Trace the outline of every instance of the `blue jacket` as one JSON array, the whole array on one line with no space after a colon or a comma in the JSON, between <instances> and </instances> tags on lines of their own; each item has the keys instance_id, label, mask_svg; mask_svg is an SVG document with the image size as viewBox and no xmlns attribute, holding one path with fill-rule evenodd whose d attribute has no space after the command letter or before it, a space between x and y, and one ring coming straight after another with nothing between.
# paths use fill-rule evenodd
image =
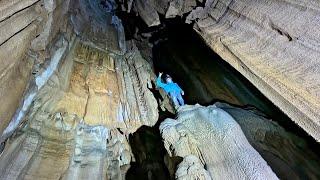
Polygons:
<instances>
[{"instance_id":1,"label":"blue jacket","mask_svg":"<svg viewBox=\"0 0 320 180\"><path fill-rule=\"evenodd\" d=\"M163 83L161 79L161 77L158 77L156 81L157 88L158 87L163 88L166 93L169 94L176 94L176 93L178 94L182 92L183 91L179 86L178 84L172 82L170 83Z\"/></svg>"}]
</instances>

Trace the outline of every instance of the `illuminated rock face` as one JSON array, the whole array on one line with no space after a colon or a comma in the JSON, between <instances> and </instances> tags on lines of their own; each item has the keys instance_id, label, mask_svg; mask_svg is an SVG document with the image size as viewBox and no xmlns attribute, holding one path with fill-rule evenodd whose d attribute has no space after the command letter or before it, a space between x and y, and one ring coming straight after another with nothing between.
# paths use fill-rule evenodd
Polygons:
<instances>
[{"instance_id":1,"label":"illuminated rock face","mask_svg":"<svg viewBox=\"0 0 320 180\"><path fill-rule=\"evenodd\" d=\"M265 115L254 108L243 108L235 107L225 103L217 103L213 104L217 107L221 108L232 116L240 126L249 142L267 162L280 179L304 179L302 178L316 179L320 177L320 172L317 170L320 168L320 164L317 159L317 154L308 147L305 140L293 134L294 131L290 131L286 130L277 123L271 119L268 119Z\"/></svg>"},{"instance_id":2,"label":"illuminated rock face","mask_svg":"<svg viewBox=\"0 0 320 180\"><path fill-rule=\"evenodd\" d=\"M1 164L0 169L2 178L14 178L37 179L41 178L52 179L102 179L123 179L132 159L131 149L127 141L128 134L134 132L142 125L153 126L158 119L157 103L147 87L153 74L149 65L134 48L124 56L115 56L82 44L77 41L69 54L54 73L45 86L38 92L27 116L24 129L22 135L12 139L7 145L0 159Z\"/></svg>"},{"instance_id":3,"label":"illuminated rock face","mask_svg":"<svg viewBox=\"0 0 320 180\"><path fill-rule=\"evenodd\" d=\"M151 85L152 70L148 63L142 58L138 51L133 51L127 54L127 57L123 56L114 56L90 47L80 44L76 48L72 71L70 75L70 83L68 89L57 102L55 109L56 111L61 110L69 114L76 114L84 119L84 122L91 125L102 125L110 127L127 129L128 133L136 132L134 131L142 125L154 125L158 119L157 110L157 104L151 93L148 89L148 85Z\"/></svg>"},{"instance_id":4,"label":"illuminated rock face","mask_svg":"<svg viewBox=\"0 0 320 180\"><path fill-rule=\"evenodd\" d=\"M0 61L4 64L1 71L0 82L4 85L0 89L0 96L4 101L0 108L0 126L1 142L7 140L0 158L0 179L124 179L127 170L134 159L128 142L128 134L135 132L142 125L154 126L158 119L157 102L148 88L152 88L151 80L154 76L151 65L142 58L134 43L126 42L121 21L110 12L105 14L93 11L88 12L88 7L95 11L98 5L95 1L52 1L0 1L0 8ZM70 2L77 5L83 16L71 10L72 17L86 20L87 15L94 15L94 21L90 22L86 21L82 25L89 28L82 31L77 31L78 21L66 16ZM75 37L74 33L78 33L81 39ZM104 23L104 16L108 21ZM11 136L10 140L6 139Z\"/></svg>"},{"instance_id":5,"label":"illuminated rock face","mask_svg":"<svg viewBox=\"0 0 320 180\"><path fill-rule=\"evenodd\" d=\"M52 46L59 37L58 33L64 33L67 42L71 39L71 30L67 23L68 19L66 14L69 8L69 0L64 1L58 0L39 1L37 0L5 0L0 2L0 65L0 81L1 85L0 92L0 98L3 102L0 107L0 134L2 134L4 130L9 124L10 121L14 116L17 109L22 106L24 94L26 95L27 86L31 86L30 82L32 78L32 71L35 75L37 70L32 66L37 66L44 63L45 59L53 56L54 52L56 48Z\"/></svg>"},{"instance_id":6,"label":"illuminated rock face","mask_svg":"<svg viewBox=\"0 0 320 180\"><path fill-rule=\"evenodd\" d=\"M103 51L112 51L119 54L124 54L126 50L126 46L124 30L121 20L114 13L117 7L115 0L107 0L108 5L107 7L103 7L100 0L72 0L70 4L70 19L76 34L81 37L82 41L83 41Z\"/></svg>"}]
</instances>

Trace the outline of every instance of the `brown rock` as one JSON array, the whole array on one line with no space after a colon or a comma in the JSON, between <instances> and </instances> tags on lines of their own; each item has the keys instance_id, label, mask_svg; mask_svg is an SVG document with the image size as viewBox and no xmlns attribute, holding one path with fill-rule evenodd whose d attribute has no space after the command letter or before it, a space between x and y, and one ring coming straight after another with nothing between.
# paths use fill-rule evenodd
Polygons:
<instances>
[{"instance_id":1,"label":"brown rock","mask_svg":"<svg viewBox=\"0 0 320 180\"><path fill-rule=\"evenodd\" d=\"M143 125L153 126L158 118L157 104L151 92L147 89L152 73L148 64L134 47L126 56L117 56L112 58L110 54L82 44L77 43L46 84L40 89L30 110L26 117L26 128L19 137L14 138L6 144L6 148L0 158L0 170L1 178L36 179L42 178L51 179L100 179L122 179L126 172L131 161L132 156L130 147L127 141L128 134L135 132L137 128Z\"/></svg>"},{"instance_id":2,"label":"brown rock","mask_svg":"<svg viewBox=\"0 0 320 180\"><path fill-rule=\"evenodd\" d=\"M0 81L1 85L0 90L0 97L3 102L0 107L0 129L1 135L5 128L9 123L13 115L18 107L21 100L28 81L31 73L32 63L32 59L25 56L25 54L30 42L34 36L36 28L36 24L32 24L18 34L14 36L0 46L0 62L2 65L0 69Z\"/></svg>"}]
</instances>

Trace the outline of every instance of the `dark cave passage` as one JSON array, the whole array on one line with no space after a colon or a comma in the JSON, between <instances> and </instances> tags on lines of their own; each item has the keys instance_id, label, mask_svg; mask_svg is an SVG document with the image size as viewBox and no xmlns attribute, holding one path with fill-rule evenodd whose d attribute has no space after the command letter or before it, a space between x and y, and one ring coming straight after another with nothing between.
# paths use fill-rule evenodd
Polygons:
<instances>
[{"instance_id":1,"label":"dark cave passage","mask_svg":"<svg viewBox=\"0 0 320 180\"><path fill-rule=\"evenodd\" d=\"M176 170L176 166L182 161L182 158L176 157L169 157L169 156L165 148L160 134L159 127L161 120L171 117L171 119L174 115L167 112L162 112L164 113L160 113L160 117L158 123L153 127L143 126L134 133L129 137L129 142L133 153L135 158L135 162L131 162L130 167L126 175L126 180L134 180L138 179L145 180L162 180L175 179L174 174Z\"/></svg>"},{"instance_id":2,"label":"dark cave passage","mask_svg":"<svg viewBox=\"0 0 320 180\"><path fill-rule=\"evenodd\" d=\"M129 139L130 145L134 154L135 162L131 162L131 166L126 175L126 179L130 180L137 179L150 179L161 180L170 179L169 172L164 163L164 159L166 152L163 145L161 137L158 131L160 131L156 127L152 127L142 126L138 131L131 135L130 135Z\"/></svg>"},{"instance_id":3,"label":"dark cave passage","mask_svg":"<svg viewBox=\"0 0 320 180\"><path fill-rule=\"evenodd\" d=\"M134 40L143 56L153 64L156 75L160 72L164 72L164 74L169 74L173 77L173 81L179 84L185 92L184 100L188 104L193 104L210 105L216 102L226 102L242 108L249 108L253 107L264 113L266 117L278 123L287 131L307 141L307 148L319 156L312 160L316 162L320 159L319 154L320 147L318 143L302 129L298 126L256 88L244 77L207 46L198 34L193 30L192 26L184 23L182 19L178 18L167 20L163 19L163 26L148 28L143 23L137 16L130 20L126 15L122 15L122 19L124 23L127 37ZM131 136L130 142L137 161L132 166L127 175L127 180L136 177L140 179L148 179L148 173L149 171L149 178L155 173L162 174L156 177L160 179L170 177L170 176L163 160L166 155L162 142L154 142L161 141L158 126L152 128L144 127ZM267 152L261 154L273 167L274 171L282 178L290 176L285 173L290 167L286 165L280 160ZM154 146L158 146L158 151L151 150ZM145 155L150 153L154 155L152 158ZM158 124L164 119L160 119Z\"/></svg>"},{"instance_id":4,"label":"dark cave passage","mask_svg":"<svg viewBox=\"0 0 320 180\"><path fill-rule=\"evenodd\" d=\"M156 43L153 49L153 63L156 73L161 72L168 73L173 77L173 81L179 84L185 92L184 98L187 104L194 104L198 103L202 105L210 105L217 101L224 102L240 107L254 107L265 114L269 118L277 122L288 131L302 137L308 141L311 147L320 150L319 144L301 128L297 125L267 98L253 85L243 76L227 63L218 55L204 43L203 39L193 30L192 26L184 23L179 19L165 20L167 26L157 33L149 40Z\"/></svg>"},{"instance_id":5,"label":"dark cave passage","mask_svg":"<svg viewBox=\"0 0 320 180\"><path fill-rule=\"evenodd\" d=\"M217 101L229 103L244 108L253 106L265 114L269 118L277 122L289 132L302 138L308 143L308 148L319 156L312 160L317 162L320 158L318 153L320 149L319 144L301 128L297 125L269 100L243 76L228 64L210 49L191 27L178 21L168 21L166 28L154 36L154 42L158 41L153 49L153 62L156 73L161 72L168 73L173 77L173 81L179 84L185 92L185 100L187 104L194 104L198 103L204 105L210 105ZM260 151L261 154L281 179L291 178L295 177L290 169L290 165L285 164L280 158L267 151ZM302 171L296 173L304 176Z\"/></svg>"},{"instance_id":6,"label":"dark cave passage","mask_svg":"<svg viewBox=\"0 0 320 180\"><path fill-rule=\"evenodd\" d=\"M185 98L186 102L190 104L200 103L198 104L209 105L216 101L222 101L241 106L249 105L254 106L271 116L277 113L278 109L275 108L273 104L256 89L250 82L223 60L209 48L192 28L192 26L185 24L178 20L174 20L172 21L167 21L167 26L165 29L154 36L154 40L159 42L153 47L153 61L155 72L163 71L171 75L175 81L183 88L186 93Z\"/></svg>"}]
</instances>

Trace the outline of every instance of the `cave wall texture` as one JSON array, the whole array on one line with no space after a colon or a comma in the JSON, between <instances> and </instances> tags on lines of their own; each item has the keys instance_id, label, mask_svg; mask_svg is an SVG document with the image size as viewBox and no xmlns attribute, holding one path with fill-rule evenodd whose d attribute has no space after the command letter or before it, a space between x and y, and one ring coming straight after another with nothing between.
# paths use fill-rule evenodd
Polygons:
<instances>
[{"instance_id":1,"label":"cave wall texture","mask_svg":"<svg viewBox=\"0 0 320 180\"><path fill-rule=\"evenodd\" d=\"M320 57L319 49L320 23L319 3L315 0L308 1L298 0L275 1L261 0L209 0L205 1L201 0L188 0L184 1L178 0L149 0L144 3L144 9L140 8L140 2L136 1L136 7L124 5L128 11L132 10L138 13L149 26L161 24L159 16L164 16L167 18L178 16L187 15L186 20L187 23L194 22L194 28L209 46L225 60L249 80L268 98L283 111L296 123L300 126L318 141L320 140L319 125L320 114L319 110L320 106L320 73L318 58Z\"/></svg>"},{"instance_id":2,"label":"cave wall texture","mask_svg":"<svg viewBox=\"0 0 320 180\"><path fill-rule=\"evenodd\" d=\"M0 158L0 170L1 178L8 179L115 179L123 179L130 163L133 159L127 135L136 131L141 125L153 126L158 119L157 104L151 93L147 88L148 80L148 65L138 52L133 50L125 56L118 57L115 61L106 53L84 45L77 40L71 50L71 51L48 81L39 91L35 97L30 109L25 118L23 131L7 142L6 147ZM140 83L136 80L140 77L145 77Z\"/></svg>"},{"instance_id":3,"label":"cave wall texture","mask_svg":"<svg viewBox=\"0 0 320 180\"><path fill-rule=\"evenodd\" d=\"M0 14L4 16L0 29L2 42L0 49L1 59L5 65L2 69L1 83L9 86L1 86L1 98L5 99L1 107L1 143L0 170L0 179L124 179L127 170L134 159L128 141L128 135L134 132L142 125L153 126L158 120L157 102L148 88L152 88L151 80L154 76L151 66L140 54L134 42L126 41L121 21L112 11L114 6L103 12L100 2L91 0L75 0L71 1L55 0L45 1L2 1Z\"/></svg>"},{"instance_id":4,"label":"cave wall texture","mask_svg":"<svg viewBox=\"0 0 320 180\"><path fill-rule=\"evenodd\" d=\"M0 141L2 150L0 157L0 179L124 179L130 165L135 159L128 141L130 135L142 126L154 126L159 118L157 101L151 91L155 77L151 63L142 56L134 41L126 41L122 22L114 13L117 5L125 12L135 11L149 27L161 24L161 18L186 17L186 23L194 23L194 28L211 48L255 85L259 90L316 140L320 140L319 128L320 108L319 48L320 24L319 3L314 1L220 0L119 0L118 4L111 0L109 6L102 10L101 4L94 0L1 0L0 5L0 99ZM319 179L318 163L313 161L316 155L304 146L304 140L290 135L277 124L261 116L258 112L246 111L222 103L218 103L213 106L187 106L179 112L177 120L168 119L160 127L167 151L170 155L184 157L176 172L176 179L190 179L194 178L207 179L214 178L241 179L275 179L283 177ZM279 167L275 171L268 166ZM235 156L243 161L234 161ZM176 169L168 168L171 174ZM309 156L303 157L303 152ZM236 146L230 142L237 142Z\"/></svg>"},{"instance_id":5,"label":"cave wall texture","mask_svg":"<svg viewBox=\"0 0 320 180\"><path fill-rule=\"evenodd\" d=\"M69 1L57 0L42 1L36 0L4 0L0 2L0 54L1 72L0 81L1 85L0 92L0 96L2 103L0 110L0 130L1 134L8 125L10 121L15 115L16 110L22 107L24 102L23 98L26 93L27 86L37 88L31 83L31 73L35 71L43 71L43 67L38 69L32 67L38 67L51 57L58 48L53 46L54 42L60 37L60 33L64 32L66 41L70 40L72 32L68 26L66 20L68 19L66 14L69 7Z\"/></svg>"},{"instance_id":6,"label":"cave wall texture","mask_svg":"<svg viewBox=\"0 0 320 180\"><path fill-rule=\"evenodd\" d=\"M300 126L317 140L320 138L318 121L320 117L319 112L319 66L317 62L318 52L319 21L318 4L314 1L305 2L301 1L283 1L279 2L257 1L198 1L194 0L180 1L152 0L148 1L129 1L128 4L123 4L123 9L136 11L149 26L160 24L159 13L168 18L188 13L187 22L195 21L194 28L200 34L210 47L255 85L258 89ZM124 48L124 40L118 40L123 29L110 26L108 33L100 32L89 28L82 30L76 27L96 27L85 22L96 25L100 23L99 19L107 17L115 24L120 24L114 16L98 16L102 13L92 13L91 19L82 17L89 12L91 8L78 8L85 3L78 1L72 1L72 7L79 7L70 12L79 16L72 15L72 23L66 17L70 1L35 1L29 0L17 1L1 1L0 49L1 61L3 65L1 69L1 85L0 95L3 102L0 109L0 132L4 131L13 117L17 115L16 110L23 107L23 94L26 94L26 87L30 86L31 70L43 72L42 64L52 56L57 48L53 46L62 33L67 42L71 40L72 32L70 25L73 24L77 33L82 32L84 38L91 31L101 34L107 34L106 39L110 41L101 49L107 49L113 46L119 51ZM119 46L114 46L109 42L117 42ZM94 20L99 22L89 22Z\"/></svg>"}]
</instances>

